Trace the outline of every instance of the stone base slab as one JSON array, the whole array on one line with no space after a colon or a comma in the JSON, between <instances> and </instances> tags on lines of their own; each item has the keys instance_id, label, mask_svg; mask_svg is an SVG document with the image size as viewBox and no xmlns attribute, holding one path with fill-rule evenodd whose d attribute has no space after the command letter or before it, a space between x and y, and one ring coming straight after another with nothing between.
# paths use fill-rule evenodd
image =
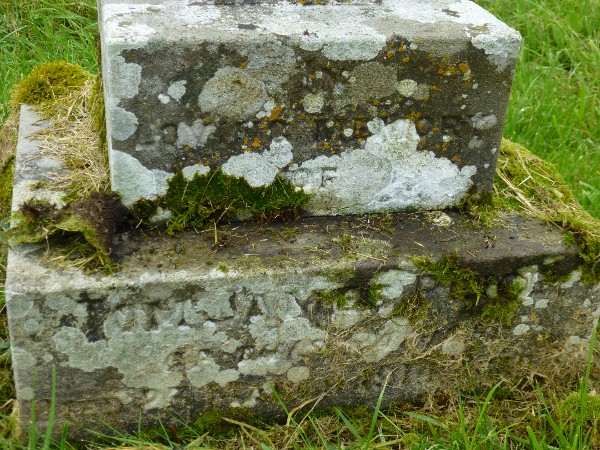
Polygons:
<instances>
[{"instance_id":1,"label":"stone base slab","mask_svg":"<svg viewBox=\"0 0 600 450\"><path fill-rule=\"evenodd\" d=\"M279 173L313 197L306 208L306 215L331 215L385 211L438 209L456 205L468 195L491 190L514 68L521 41L517 33L471 1L463 0L355 2L351 4L304 5L294 2L232 5L174 0L148 3L101 0L99 6L112 184L129 207L140 199L152 199L164 194L175 171L180 170L188 177L218 169L229 175L245 178L252 187L271 185Z\"/></svg>"}]
</instances>

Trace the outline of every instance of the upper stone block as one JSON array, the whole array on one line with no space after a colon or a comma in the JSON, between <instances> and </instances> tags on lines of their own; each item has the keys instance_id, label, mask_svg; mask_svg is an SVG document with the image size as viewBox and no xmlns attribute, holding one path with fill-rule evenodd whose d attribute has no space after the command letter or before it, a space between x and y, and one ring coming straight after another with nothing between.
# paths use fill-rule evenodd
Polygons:
<instances>
[{"instance_id":1,"label":"upper stone block","mask_svg":"<svg viewBox=\"0 0 600 450\"><path fill-rule=\"evenodd\" d=\"M456 204L469 194L491 190L514 67L521 41L519 34L468 0L399 0L336 2L314 5L276 1L258 4L173 0L122 1L99 0L99 6L112 184L126 205L165 194L169 178L179 169L189 178L219 168L226 174L245 178L251 186L269 185L279 173L312 195L306 213L320 215L445 208Z\"/></svg>"}]
</instances>

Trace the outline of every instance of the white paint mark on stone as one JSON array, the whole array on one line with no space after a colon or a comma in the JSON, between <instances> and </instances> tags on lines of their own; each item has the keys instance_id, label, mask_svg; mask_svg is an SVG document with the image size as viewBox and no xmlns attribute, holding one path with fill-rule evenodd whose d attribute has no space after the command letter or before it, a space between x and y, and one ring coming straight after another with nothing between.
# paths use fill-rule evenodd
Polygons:
<instances>
[{"instance_id":1,"label":"white paint mark on stone","mask_svg":"<svg viewBox=\"0 0 600 450\"><path fill-rule=\"evenodd\" d=\"M171 101L171 97L167 96L169 95L159 94L158 97L159 101L163 104L167 104Z\"/></svg>"}]
</instances>

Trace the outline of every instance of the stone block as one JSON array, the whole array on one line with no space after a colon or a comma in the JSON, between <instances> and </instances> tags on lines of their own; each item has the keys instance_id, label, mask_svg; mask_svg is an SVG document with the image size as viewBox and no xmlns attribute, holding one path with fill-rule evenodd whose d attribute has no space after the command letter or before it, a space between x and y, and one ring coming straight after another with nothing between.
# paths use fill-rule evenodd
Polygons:
<instances>
[{"instance_id":1,"label":"stone block","mask_svg":"<svg viewBox=\"0 0 600 450\"><path fill-rule=\"evenodd\" d=\"M266 417L286 417L271 389L275 389L290 408L312 398L320 398L318 407L374 405L385 384L384 407L397 402L422 402L455 394L457 387L487 389L502 379L509 388L535 376L570 379L584 366L590 334L600 315L600 285L584 284L577 249L565 246L561 232L554 226L516 216L505 217L504 226L483 230L455 211L362 216L304 218L293 224L275 223L265 228L247 222L215 233L184 232L173 238L155 231L121 233L114 242L114 256L121 267L114 275L86 274L74 269L52 267L53 245L12 245L8 258L6 294L13 362L21 423L29 427L31 402L35 401L39 429L47 424L51 394L51 366L56 367L56 431L68 422L71 437L87 437L89 430L130 429L153 426L157 420L193 422L204 413L254 414ZM42 177L50 161L35 157L36 142L26 135L36 116L23 113L19 149L28 153L18 157L16 203L31 194L22 190Z\"/></svg>"},{"instance_id":2,"label":"stone block","mask_svg":"<svg viewBox=\"0 0 600 450\"><path fill-rule=\"evenodd\" d=\"M188 177L218 169L229 175L245 178L251 186L270 185L278 173L313 196L306 208L306 215L330 215L384 211L435 209L456 205L467 195L491 190L514 68L520 45L520 35L471 1L439 0L421 1L397 0L341 2L313 5L281 1L228 5L207 1L141 1L99 0L103 71L106 97L112 184L129 207L140 199L153 199L166 193L168 179L179 169Z\"/></svg>"}]
</instances>

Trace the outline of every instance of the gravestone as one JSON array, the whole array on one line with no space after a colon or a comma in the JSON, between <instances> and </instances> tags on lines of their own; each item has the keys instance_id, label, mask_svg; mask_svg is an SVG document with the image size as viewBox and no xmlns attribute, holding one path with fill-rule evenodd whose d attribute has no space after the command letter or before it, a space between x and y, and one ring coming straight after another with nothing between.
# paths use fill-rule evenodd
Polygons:
<instances>
[{"instance_id":1,"label":"gravestone","mask_svg":"<svg viewBox=\"0 0 600 450\"><path fill-rule=\"evenodd\" d=\"M469 194L489 192L492 184L514 67L521 41L519 34L470 1L441 0L429 1L400 0L335 2L307 5L302 2L230 2L186 1L123 2L115 0L103 0L99 2L112 183L128 207L140 199L151 199L166 193L168 180L179 169L188 177L220 168L225 174L245 178L251 186L268 186L279 173L312 196L305 214L322 215L407 210L437 209L456 205Z\"/></svg>"},{"instance_id":2,"label":"gravestone","mask_svg":"<svg viewBox=\"0 0 600 450\"><path fill-rule=\"evenodd\" d=\"M245 178L252 187L271 182L278 174L313 195L306 217L292 224L274 223L264 228L247 221L215 234L187 231L172 237L152 230L117 235L112 250L120 270L111 276L49 266L45 245L15 245L9 251L6 291L13 361L21 422L27 428L32 402L36 402L36 427L46 427L53 389L56 395L56 431L68 423L70 436L87 437L91 430L134 429L183 420L191 423L218 415L285 417L274 390L290 408L319 397L319 407L373 405L386 384L384 406L399 402L422 402L452 393L472 377L480 388L492 387L500 378L516 383L534 372L573 375L586 354L590 331L600 315L600 288L582 281L581 261L575 248L565 246L560 230L538 221L510 215L499 228L481 229L455 210L366 216L340 214L389 210L440 208L458 203L465 195L490 191L519 35L468 1L356 1L309 5L281 2L227 5L194 1L100 1L100 16L112 183L127 205L164 194L168 179L180 169L187 178L213 170ZM49 170L62 171L58 162L38 157L37 116L29 107L22 108L13 209L34 195L60 197L55 191L29 190ZM457 272L451 283L439 273ZM51 366L56 368L56 384L52 385Z\"/></svg>"}]
</instances>

